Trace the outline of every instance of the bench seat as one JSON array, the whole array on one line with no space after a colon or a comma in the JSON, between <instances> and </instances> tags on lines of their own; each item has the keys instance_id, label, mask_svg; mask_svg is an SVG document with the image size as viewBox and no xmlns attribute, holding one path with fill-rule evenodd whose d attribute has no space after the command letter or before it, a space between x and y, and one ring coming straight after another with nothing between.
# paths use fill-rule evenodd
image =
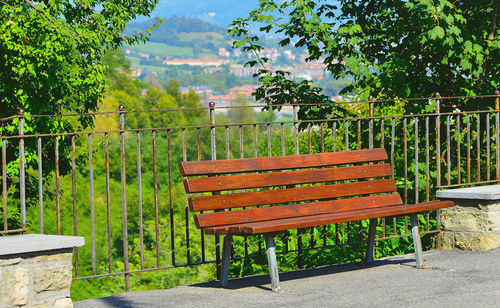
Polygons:
<instances>
[{"instance_id":1,"label":"bench seat","mask_svg":"<svg viewBox=\"0 0 500 308\"><path fill-rule=\"evenodd\" d=\"M213 235L224 235L228 234L239 235L247 235L268 233L310 227L369 219L395 216L399 216L407 214L425 212L436 209L453 206L453 201L432 201L428 202L415 204L406 204L376 208L363 209L345 212L324 214L273 220L250 223L234 225L228 225L221 227L208 228L204 229L206 234Z\"/></svg>"},{"instance_id":2,"label":"bench seat","mask_svg":"<svg viewBox=\"0 0 500 308\"><path fill-rule=\"evenodd\" d=\"M422 250L418 225L417 213L453 206L451 201L433 201L415 204L404 204L397 190L390 164L384 162L388 157L384 148L288 156L189 162L182 162L179 167L184 179L185 192L192 195L188 198L190 212L200 212L194 216L196 227L211 235L224 235L222 262L220 269L222 287L228 284L229 263L231 254L232 235L252 235L263 234L266 241L268 260L273 291L279 290L279 279L274 246L274 234L283 231L339 223L369 219L370 223L366 252L365 263L373 262L375 236L377 218L404 215L410 215L417 267L423 267Z\"/></svg>"}]
</instances>

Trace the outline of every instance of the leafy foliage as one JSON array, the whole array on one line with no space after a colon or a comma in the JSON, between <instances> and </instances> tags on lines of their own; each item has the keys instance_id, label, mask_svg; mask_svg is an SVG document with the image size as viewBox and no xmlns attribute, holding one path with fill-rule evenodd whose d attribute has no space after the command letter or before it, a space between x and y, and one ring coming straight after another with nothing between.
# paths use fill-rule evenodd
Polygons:
<instances>
[{"instance_id":1,"label":"leafy foliage","mask_svg":"<svg viewBox=\"0 0 500 308\"><path fill-rule=\"evenodd\" d=\"M266 67L270 60L258 56L262 48L258 37L249 31L251 26L259 25L262 32L282 35L281 45L308 49L307 61L318 60L323 62L327 70L337 79L352 78L351 82L343 89L341 93L365 99L370 95L379 98L431 97L435 91L444 96L490 94L499 86L500 41L498 37L500 30L497 24L499 2L494 0L486 1L413 0L409 1L376 1L342 0L337 7L328 1L316 0L300 0L284 1L262 0L257 8L249 13L249 17L236 19L230 26L229 33L236 38L233 47L254 53L255 59L246 63L250 66L260 65L262 70L257 74L263 86L255 97L264 99L267 103L280 102L290 102L294 98L306 101L327 102L327 98L320 95L319 89L307 83L291 80L286 72L273 72ZM463 109L474 109L478 105L473 102L459 106ZM457 106L444 103L442 110L448 111ZM423 106L414 106L409 112L419 111ZM306 96L301 94L306 85L309 89ZM307 114L302 114L303 118L312 118ZM329 115L329 110L323 113Z\"/></svg>"}]
</instances>

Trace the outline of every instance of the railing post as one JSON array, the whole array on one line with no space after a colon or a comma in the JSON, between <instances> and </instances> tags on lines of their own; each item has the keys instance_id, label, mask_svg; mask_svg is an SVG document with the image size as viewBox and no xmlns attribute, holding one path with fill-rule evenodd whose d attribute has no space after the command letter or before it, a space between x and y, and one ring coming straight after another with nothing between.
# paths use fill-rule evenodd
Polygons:
<instances>
[{"instance_id":1,"label":"railing post","mask_svg":"<svg viewBox=\"0 0 500 308\"><path fill-rule=\"evenodd\" d=\"M500 92L499 90L495 90L494 95L495 93L495 108L496 112L495 116L496 124L495 123L496 131L496 138L495 136L496 142L496 179L500 179L500 126L500 116L499 112L500 108Z\"/></svg>"},{"instance_id":2,"label":"railing post","mask_svg":"<svg viewBox=\"0 0 500 308\"><path fill-rule=\"evenodd\" d=\"M370 149L373 148L373 120L374 110L373 97L371 96L368 97L369 105L369 118L370 116L369 123L369 147Z\"/></svg>"},{"instance_id":3,"label":"railing post","mask_svg":"<svg viewBox=\"0 0 500 308\"><path fill-rule=\"evenodd\" d=\"M119 107L120 114L119 112L120 134L120 143L121 165L121 182L122 216L123 238L124 269L125 286L125 290L127 293L130 289L129 265L128 250L128 223L127 214L126 191L126 176L125 153L125 136L124 132L125 126L124 112L125 108L122 104Z\"/></svg>"},{"instance_id":4,"label":"railing post","mask_svg":"<svg viewBox=\"0 0 500 308\"><path fill-rule=\"evenodd\" d=\"M436 118L436 152L437 182L436 184L439 188L441 185L441 154L440 131L440 95L437 91L434 96L436 100L436 104L435 109L437 115ZM436 218L437 222L437 227L439 231L436 235L436 248L441 250L441 232L440 215L441 211L437 210Z\"/></svg>"},{"instance_id":5,"label":"railing post","mask_svg":"<svg viewBox=\"0 0 500 308\"><path fill-rule=\"evenodd\" d=\"M439 97L440 99L440 95L437 91L434 96L436 100L436 102L435 111L437 115L436 118L436 154L437 176L437 187L441 186L441 157L440 159L441 153L440 132L440 102Z\"/></svg>"},{"instance_id":6,"label":"railing post","mask_svg":"<svg viewBox=\"0 0 500 308\"><path fill-rule=\"evenodd\" d=\"M20 163L19 161L20 175L20 207L21 221L22 229L24 230L26 226L26 207L25 184L25 164L24 141L24 110L20 108L19 113L19 133L20 137L19 142L19 155Z\"/></svg>"},{"instance_id":7,"label":"railing post","mask_svg":"<svg viewBox=\"0 0 500 308\"><path fill-rule=\"evenodd\" d=\"M299 145L299 137L298 116L298 101L295 97L292 101L293 105L293 110L294 132L294 154L296 155L300 154ZM298 253L298 265L299 269L303 269L302 242L302 231L301 229L297 229Z\"/></svg>"},{"instance_id":8,"label":"railing post","mask_svg":"<svg viewBox=\"0 0 500 308\"><path fill-rule=\"evenodd\" d=\"M213 102L209 102L209 109L210 107L209 114L210 128L211 148L211 160L217 160L216 149L216 143L215 120L215 102L211 101ZM216 267L217 279L221 280L221 258L220 239L218 235L215 236L216 259ZM220 194L218 193L212 193L215 194Z\"/></svg>"}]
</instances>

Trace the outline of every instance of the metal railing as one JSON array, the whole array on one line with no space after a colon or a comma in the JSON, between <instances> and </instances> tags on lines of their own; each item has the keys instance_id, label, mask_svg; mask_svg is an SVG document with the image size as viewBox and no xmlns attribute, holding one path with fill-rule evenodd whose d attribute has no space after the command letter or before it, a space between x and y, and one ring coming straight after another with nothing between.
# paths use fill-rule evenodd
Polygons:
<instances>
[{"instance_id":1,"label":"metal railing","mask_svg":"<svg viewBox=\"0 0 500 308\"><path fill-rule=\"evenodd\" d=\"M74 280L123 275L126 291L130 290L130 274L205 264L220 263L219 237L207 237L194 227L177 165L179 161L285 155L382 147L387 150L397 185L405 203L428 201L434 198L436 189L459 186L500 182L500 94L469 97L440 97L400 100L339 102L361 112L361 117L326 118L317 120L298 120L299 108L322 107L314 104L295 104L275 106L289 109L290 119L283 110L281 119L240 123L217 123L217 112L253 109L263 106L248 106L193 108L139 111L126 111L122 105L118 111L89 114L43 115L27 115L22 112L18 115L0 120L0 125L18 126L18 133L1 136L2 194L0 233L6 234L23 232L48 233L86 236L86 246L74 251ZM304 256L308 251L361 243L367 225L361 221L286 232L278 238L277 244L283 254L296 254L299 268L304 265ZM47 117L72 120L83 116L110 118L115 127L82 131L35 132L29 124ZM187 126L139 127L141 114L194 117L195 112L201 124ZM379 241L410 236L407 217L381 219L377 235ZM260 236L243 239L235 245L233 259L240 260L264 255L262 242ZM462 103L479 99L484 102L484 109L471 111L440 112L442 101ZM433 112L418 114L399 114L386 108L398 104L426 104L430 102L435 106ZM421 231L425 234L438 234L435 245L439 246L439 212L431 212L422 217ZM25 134L26 122L31 133ZM127 122L134 123L135 127L128 127Z\"/></svg>"}]
</instances>

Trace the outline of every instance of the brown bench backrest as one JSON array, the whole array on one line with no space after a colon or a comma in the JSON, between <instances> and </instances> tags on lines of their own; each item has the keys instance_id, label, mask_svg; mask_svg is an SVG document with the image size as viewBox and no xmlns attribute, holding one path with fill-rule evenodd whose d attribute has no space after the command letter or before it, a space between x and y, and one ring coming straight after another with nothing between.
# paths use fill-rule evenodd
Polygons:
<instances>
[{"instance_id":1,"label":"brown bench backrest","mask_svg":"<svg viewBox=\"0 0 500 308\"><path fill-rule=\"evenodd\" d=\"M205 228L285 218L322 214L403 204L401 198L396 191L395 180L384 178L392 175L390 164L379 163L388 158L384 148L374 149L286 156L208 161L195 161L179 163L182 176L209 176L200 178L189 178L184 181L186 193L201 193L212 192L213 195L192 196L188 200L191 212L218 210L276 204L286 204L278 206L198 214L194 217L197 228ZM302 184L314 184L306 187L293 187ZM292 184L292 188L284 187Z\"/></svg>"}]
</instances>

